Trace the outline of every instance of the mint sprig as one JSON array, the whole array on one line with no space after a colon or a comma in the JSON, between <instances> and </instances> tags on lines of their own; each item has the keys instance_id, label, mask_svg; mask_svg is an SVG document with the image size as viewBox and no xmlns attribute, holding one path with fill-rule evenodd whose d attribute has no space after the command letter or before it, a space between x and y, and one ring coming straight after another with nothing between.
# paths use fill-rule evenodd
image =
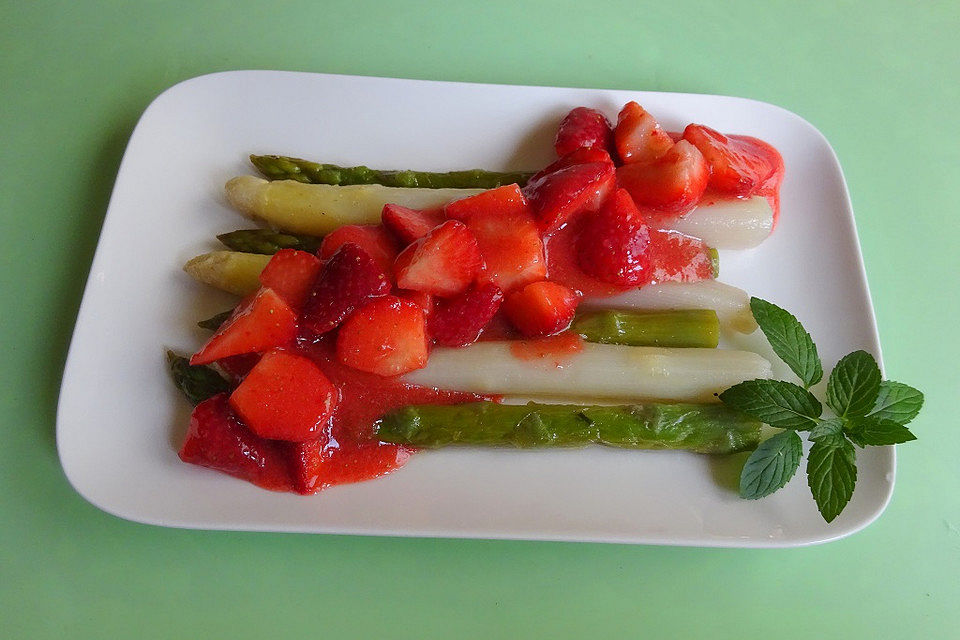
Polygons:
<instances>
[{"instance_id":1,"label":"mint sprig","mask_svg":"<svg viewBox=\"0 0 960 640\"><path fill-rule=\"evenodd\" d=\"M740 495L747 499L763 498L785 486L795 474L802 456L802 441L797 431L808 432L807 438L812 444L808 454L807 471L808 485L822 517L829 523L841 513L853 495L857 477L855 444L860 447L894 445L917 439L905 425L915 418L923 405L923 393L900 382L884 381L874 357L865 351L854 351L840 360L831 372L827 383L826 404L837 416L822 418L823 405L808 389L823 379L823 369L814 341L795 316L774 304L758 298L751 298L750 305L755 318L774 351L799 378L803 386L776 380L751 380L735 385L719 395L722 402L767 424L784 430L761 444L746 461L740 479Z\"/></svg>"}]
</instances>

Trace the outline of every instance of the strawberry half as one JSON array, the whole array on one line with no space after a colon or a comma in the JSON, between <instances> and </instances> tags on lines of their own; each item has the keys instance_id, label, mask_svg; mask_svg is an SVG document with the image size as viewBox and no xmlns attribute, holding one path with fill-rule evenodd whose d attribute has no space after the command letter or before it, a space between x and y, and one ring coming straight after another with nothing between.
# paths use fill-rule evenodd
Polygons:
<instances>
[{"instance_id":1,"label":"strawberry half","mask_svg":"<svg viewBox=\"0 0 960 640\"><path fill-rule=\"evenodd\" d=\"M638 286L650 281L650 231L643 216L626 190L618 189L603 205L597 213L585 221L577 246L579 267L586 273L608 283L623 286Z\"/></svg>"},{"instance_id":2,"label":"strawberry half","mask_svg":"<svg viewBox=\"0 0 960 640\"><path fill-rule=\"evenodd\" d=\"M272 289L262 288L251 297L242 302L199 351L190 358L191 365L206 364L232 356L249 353L256 353L287 345L295 339L297 331L297 317L292 308Z\"/></svg>"},{"instance_id":3,"label":"strawberry half","mask_svg":"<svg viewBox=\"0 0 960 640\"><path fill-rule=\"evenodd\" d=\"M612 164L604 162L572 165L528 182L523 191L532 207L542 232L549 233L558 229L565 225L569 218L581 212L595 209L606 197L615 185L615 172Z\"/></svg>"},{"instance_id":4,"label":"strawberry half","mask_svg":"<svg viewBox=\"0 0 960 640\"><path fill-rule=\"evenodd\" d=\"M413 302L393 296L387 296L375 300L359 309L348 318L339 331L336 344L337 358L344 364L359 370L385 376L399 375L425 366L428 356L428 347L424 314L421 308Z\"/></svg>"},{"instance_id":5,"label":"strawberry half","mask_svg":"<svg viewBox=\"0 0 960 640\"><path fill-rule=\"evenodd\" d=\"M341 246L328 260L304 306L300 319L300 329L305 336L319 336L335 328L352 312L371 298L386 295L391 287L388 277L379 264L365 251L355 244L349 243Z\"/></svg>"},{"instance_id":6,"label":"strawberry half","mask_svg":"<svg viewBox=\"0 0 960 640\"><path fill-rule=\"evenodd\" d=\"M522 289L510 295L504 303L504 310L511 323L526 337L539 337L557 334L567 329L572 321L579 301L577 293L567 287L554 282L542 281L529 284Z\"/></svg>"},{"instance_id":7,"label":"strawberry half","mask_svg":"<svg viewBox=\"0 0 960 640\"><path fill-rule=\"evenodd\" d=\"M503 299L503 293L499 287L492 283L483 283L471 288L455 297L437 301L428 321L429 332L435 343L443 346L458 347L473 343L478 339L484 328L491 320L499 308Z\"/></svg>"},{"instance_id":8,"label":"strawberry half","mask_svg":"<svg viewBox=\"0 0 960 640\"><path fill-rule=\"evenodd\" d=\"M771 157L766 144L752 138L740 137L729 137L703 125L691 124L684 129L683 138L695 146L703 155L711 170L709 186L718 191L739 196L752 195L776 170L776 164Z\"/></svg>"},{"instance_id":9,"label":"strawberry half","mask_svg":"<svg viewBox=\"0 0 960 640\"><path fill-rule=\"evenodd\" d=\"M445 210L448 216L464 222L475 237L485 264L481 279L492 282L505 292L514 288L546 277L546 266L543 243L531 210L518 185L512 184L487 191L449 204Z\"/></svg>"},{"instance_id":10,"label":"strawberry half","mask_svg":"<svg viewBox=\"0 0 960 640\"><path fill-rule=\"evenodd\" d=\"M295 310L300 310L310 293L323 266L322 261L316 256L308 252L291 249L280 249L270 260L260 274L259 279L262 286L273 290Z\"/></svg>"},{"instance_id":11,"label":"strawberry half","mask_svg":"<svg viewBox=\"0 0 960 640\"><path fill-rule=\"evenodd\" d=\"M654 117L636 102L629 102L621 110L618 117L618 121L614 134L616 149L622 161L626 164L639 162L643 163L652 161L661 157L673 146L674 142L668 133L663 131Z\"/></svg>"},{"instance_id":12,"label":"strawberry half","mask_svg":"<svg viewBox=\"0 0 960 640\"><path fill-rule=\"evenodd\" d=\"M324 260L331 258L342 246L349 243L358 246L368 254L380 267L386 275L392 273L392 266L399 250L393 237L383 225L343 225L324 237L319 250L319 256Z\"/></svg>"},{"instance_id":13,"label":"strawberry half","mask_svg":"<svg viewBox=\"0 0 960 640\"><path fill-rule=\"evenodd\" d=\"M601 162L613 164L613 161L609 153L604 149L593 147L584 147L575 150L561 157L530 178L530 181L537 180L549 174L574 165Z\"/></svg>"},{"instance_id":14,"label":"strawberry half","mask_svg":"<svg viewBox=\"0 0 960 640\"><path fill-rule=\"evenodd\" d=\"M282 351L273 351L264 355L230 396L230 405L248 427L258 435L267 439L300 442L316 438L318 434L328 423L339 400L339 391L309 358Z\"/></svg>"},{"instance_id":15,"label":"strawberry half","mask_svg":"<svg viewBox=\"0 0 960 640\"><path fill-rule=\"evenodd\" d=\"M394 204L386 204L382 210L381 217L383 225L398 239L403 247L427 235L432 229L445 221L443 214L438 211L422 210L417 210Z\"/></svg>"},{"instance_id":16,"label":"strawberry half","mask_svg":"<svg viewBox=\"0 0 960 640\"><path fill-rule=\"evenodd\" d=\"M587 147L595 147L607 150L613 148L613 132L610 124L604 114L594 109L583 107L579 107L570 111L561 122L555 140L555 148L558 156L563 156L577 149Z\"/></svg>"},{"instance_id":17,"label":"strawberry half","mask_svg":"<svg viewBox=\"0 0 960 640\"><path fill-rule=\"evenodd\" d=\"M290 490L291 482L284 444L259 437L239 421L230 409L227 394L219 394L199 404L192 413L188 433L179 453L179 458L185 462L217 470L248 481L263 488L276 491Z\"/></svg>"},{"instance_id":18,"label":"strawberry half","mask_svg":"<svg viewBox=\"0 0 960 640\"><path fill-rule=\"evenodd\" d=\"M686 213L696 205L706 188L710 175L709 167L703 156L697 148L686 140L681 140L673 145L662 157L651 162L626 164L618 168L616 173L619 186L627 190L638 205L646 206L674 214Z\"/></svg>"},{"instance_id":19,"label":"strawberry half","mask_svg":"<svg viewBox=\"0 0 960 640\"><path fill-rule=\"evenodd\" d=\"M450 220L435 228L422 238L404 249L396 259L394 267L397 285L402 288L424 292L439 296L453 296L465 290L475 279L482 266L482 258L475 237L463 223L454 220Z\"/></svg>"}]
</instances>

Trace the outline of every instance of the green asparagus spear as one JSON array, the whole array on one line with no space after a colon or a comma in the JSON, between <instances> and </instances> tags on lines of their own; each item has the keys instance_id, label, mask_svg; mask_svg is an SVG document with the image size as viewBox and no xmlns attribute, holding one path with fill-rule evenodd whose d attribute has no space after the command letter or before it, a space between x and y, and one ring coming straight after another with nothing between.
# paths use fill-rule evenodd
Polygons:
<instances>
[{"instance_id":1,"label":"green asparagus spear","mask_svg":"<svg viewBox=\"0 0 960 640\"><path fill-rule=\"evenodd\" d=\"M176 385L185 395L191 403L195 405L213 396L230 390L230 386L227 380L210 367L190 365L188 359L177 354L172 351L167 351L167 362Z\"/></svg>"},{"instance_id":2,"label":"green asparagus spear","mask_svg":"<svg viewBox=\"0 0 960 640\"><path fill-rule=\"evenodd\" d=\"M429 448L436 448L451 445L511 446L521 448L585 446L591 444L637 449L682 449L702 453L730 453L757 448L761 422L718 404L676 404L656 403L610 406L554 405L545 404L507 405L490 402L477 402L450 406L420 405L404 407L381 418L376 426L380 440Z\"/></svg>"},{"instance_id":3,"label":"green asparagus spear","mask_svg":"<svg viewBox=\"0 0 960 640\"><path fill-rule=\"evenodd\" d=\"M207 329L215 332L233 313L233 309L231 309L217 314L204 320L199 321L197 325L201 328Z\"/></svg>"},{"instance_id":4,"label":"green asparagus spear","mask_svg":"<svg viewBox=\"0 0 960 640\"><path fill-rule=\"evenodd\" d=\"M490 189L513 183L524 186L534 172L496 172L477 169L446 172L434 172L403 170L396 171L371 169L365 166L343 167L331 164L321 164L300 159L273 155L251 155L250 160L265 177L271 180L286 179L307 183L337 185L379 184L392 187L451 188L469 188Z\"/></svg>"},{"instance_id":5,"label":"green asparagus spear","mask_svg":"<svg viewBox=\"0 0 960 640\"><path fill-rule=\"evenodd\" d=\"M635 346L716 348L719 340L719 321L715 311L707 309L693 309L687 310L642 312L621 310L603 310L585 313L574 320L571 329L589 342Z\"/></svg>"},{"instance_id":6,"label":"green asparagus spear","mask_svg":"<svg viewBox=\"0 0 960 640\"><path fill-rule=\"evenodd\" d=\"M248 253L271 255L283 249L296 249L315 253L319 248L322 238L313 236L273 231L269 229L244 229L218 235L217 237L224 245L233 250Z\"/></svg>"},{"instance_id":7,"label":"green asparagus spear","mask_svg":"<svg viewBox=\"0 0 960 640\"><path fill-rule=\"evenodd\" d=\"M715 279L719 277L720 266L719 255L718 250L712 247L708 247L707 251L710 257L712 270L712 277Z\"/></svg>"}]
</instances>

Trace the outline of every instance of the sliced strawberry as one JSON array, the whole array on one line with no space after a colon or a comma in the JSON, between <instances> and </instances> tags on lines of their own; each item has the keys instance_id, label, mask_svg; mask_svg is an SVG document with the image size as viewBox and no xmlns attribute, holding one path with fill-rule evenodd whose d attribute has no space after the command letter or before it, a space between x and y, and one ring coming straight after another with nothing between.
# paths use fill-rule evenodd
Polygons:
<instances>
[{"instance_id":1,"label":"sliced strawberry","mask_svg":"<svg viewBox=\"0 0 960 640\"><path fill-rule=\"evenodd\" d=\"M254 353L247 353L228 357L217 361L216 364L227 376L234 384L239 384L249 373L252 369L260 360L262 354Z\"/></svg>"},{"instance_id":2,"label":"sliced strawberry","mask_svg":"<svg viewBox=\"0 0 960 640\"><path fill-rule=\"evenodd\" d=\"M617 126L614 133L616 149L622 161L626 164L639 162L644 163L658 159L662 156L673 146L674 142L668 134L662 130L654 117L636 102L628 102L619 113Z\"/></svg>"},{"instance_id":3,"label":"sliced strawberry","mask_svg":"<svg viewBox=\"0 0 960 640\"><path fill-rule=\"evenodd\" d=\"M545 278L546 270L543 244L530 208L518 186L513 184L484 192L447 205L446 212L448 216L464 222L475 236L486 267L480 279L494 283L505 292L527 283Z\"/></svg>"},{"instance_id":4,"label":"sliced strawberry","mask_svg":"<svg viewBox=\"0 0 960 640\"><path fill-rule=\"evenodd\" d=\"M230 408L226 394L219 394L197 405L191 416L189 431L179 454L182 461L217 470L242 479L269 490L282 491L291 489L289 466L283 444L259 437L239 421Z\"/></svg>"},{"instance_id":5,"label":"sliced strawberry","mask_svg":"<svg viewBox=\"0 0 960 640\"><path fill-rule=\"evenodd\" d=\"M392 265L399 251L396 241L383 225L343 225L324 237L320 247L319 254L322 259L326 260L332 257L344 244L351 243L363 249L380 267L387 275L391 274Z\"/></svg>"},{"instance_id":6,"label":"sliced strawberry","mask_svg":"<svg viewBox=\"0 0 960 640\"><path fill-rule=\"evenodd\" d=\"M435 228L422 238L404 249L397 258L394 267L397 285L402 288L420 291L440 296L452 296L465 290L475 279L482 266L482 259L475 237L463 223L454 220L450 220Z\"/></svg>"},{"instance_id":7,"label":"sliced strawberry","mask_svg":"<svg viewBox=\"0 0 960 640\"><path fill-rule=\"evenodd\" d=\"M324 446L323 440L288 445L294 490L301 494L310 495L333 485L365 481L386 474L405 464L412 454L411 447L375 441L358 441L345 438L343 442L334 441Z\"/></svg>"},{"instance_id":8,"label":"sliced strawberry","mask_svg":"<svg viewBox=\"0 0 960 640\"><path fill-rule=\"evenodd\" d=\"M753 143L753 139L728 137L704 125L691 124L686 127L683 137L697 148L703 155L711 170L709 186L721 192L741 196L751 195L775 172L776 167L766 150Z\"/></svg>"},{"instance_id":9,"label":"sliced strawberry","mask_svg":"<svg viewBox=\"0 0 960 640\"><path fill-rule=\"evenodd\" d=\"M677 214L685 213L694 207L704 192L710 175L710 170L703 156L697 148L685 140L681 140L673 145L661 158L652 162L628 164L617 168L617 179L619 186L627 190L638 205L651 207L662 211Z\"/></svg>"},{"instance_id":10,"label":"sliced strawberry","mask_svg":"<svg viewBox=\"0 0 960 640\"><path fill-rule=\"evenodd\" d=\"M314 255L308 252L291 249L280 249L270 260L261 272L259 279L262 286L272 289L294 309L299 310L310 293L322 268L322 261Z\"/></svg>"},{"instance_id":11,"label":"sliced strawberry","mask_svg":"<svg viewBox=\"0 0 960 640\"><path fill-rule=\"evenodd\" d=\"M425 320L423 312L416 303L393 296L387 296L375 300L359 309L344 322L337 337L337 357L342 363L359 370L386 376L399 375L425 366L428 356Z\"/></svg>"},{"instance_id":12,"label":"sliced strawberry","mask_svg":"<svg viewBox=\"0 0 960 640\"><path fill-rule=\"evenodd\" d=\"M293 489L298 493L305 495L313 494L322 487L321 477L323 473L324 451L329 440L328 436L297 443L288 443L288 453L293 485Z\"/></svg>"},{"instance_id":13,"label":"sliced strawberry","mask_svg":"<svg viewBox=\"0 0 960 640\"><path fill-rule=\"evenodd\" d=\"M425 316L429 316L434 306L434 297L430 294L418 291L401 289L401 290L396 291L396 295L401 298L416 303L423 311Z\"/></svg>"},{"instance_id":14,"label":"sliced strawberry","mask_svg":"<svg viewBox=\"0 0 960 640\"><path fill-rule=\"evenodd\" d=\"M264 355L230 396L230 404L246 425L258 435L265 438L295 442L315 439L320 431L327 425L339 400L339 391L312 361L302 356L283 351L273 351Z\"/></svg>"},{"instance_id":15,"label":"sliced strawberry","mask_svg":"<svg viewBox=\"0 0 960 640\"><path fill-rule=\"evenodd\" d=\"M191 357L190 363L194 365L206 364L239 354L256 353L287 345L295 339L297 331L297 317L293 310L273 289L261 288L256 294L242 302L199 351Z\"/></svg>"},{"instance_id":16,"label":"sliced strawberry","mask_svg":"<svg viewBox=\"0 0 960 640\"><path fill-rule=\"evenodd\" d=\"M335 328L352 312L371 298L388 294L391 285L386 273L372 257L357 245L349 243L343 245L328 260L304 306L300 319L301 332L307 336L318 336Z\"/></svg>"},{"instance_id":17,"label":"sliced strawberry","mask_svg":"<svg viewBox=\"0 0 960 640\"><path fill-rule=\"evenodd\" d=\"M691 282L713 278L713 259L709 248L703 241L674 231L650 229L650 279L657 282Z\"/></svg>"},{"instance_id":18,"label":"sliced strawberry","mask_svg":"<svg viewBox=\"0 0 960 640\"><path fill-rule=\"evenodd\" d=\"M445 221L444 215L440 211L432 210L417 210L394 204L386 204L382 210L381 217L383 224L399 241L401 246L405 246L421 238L434 228Z\"/></svg>"},{"instance_id":19,"label":"sliced strawberry","mask_svg":"<svg viewBox=\"0 0 960 640\"><path fill-rule=\"evenodd\" d=\"M605 161L592 163L572 165L531 181L524 187L524 191L533 209L540 228L544 233L549 233L562 227L570 217L580 212L594 209L601 204L615 184L615 174L613 166Z\"/></svg>"},{"instance_id":20,"label":"sliced strawberry","mask_svg":"<svg viewBox=\"0 0 960 640\"><path fill-rule=\"evenodd\" d=\"M454 297L436 301L435 306L430 315L428 325L429 333L436 344L453 347L463 346L475 342L500 307L504 295L499 287L492 283L482 283Z\"/></svg>"},{"instance_id":21,"label":"sliced strawberry","mask_svg":"<svg viewBox=\"0 0 960 640\"><path fill-rule=\"evenodd\" d=\"M575 150L561 157L530 178L530 181L538 180L549 174L574 165L601 162L613 164L610 154L603 149L592 147L584 147Z\"/></svg>"},{"instance_id":22,"label":"sliced strawberry","mask_svg":"<svg viewBox=\"0 0 960 640\"><path fill-rule=\"evenodd\" d=\"M594 109L583 107L579 107L570 111L561 122L555 141L555 148L558 156L563 156L577 149L587 147L595 147L606 150L612 149L613 135L612 127L604 114Z\"/></svg>"},{"instance_id":23,"label":"sliced strawberry","mask_svg":"<svg viewBox=\"0 0 960 640\"><path fill-rule=\"evenodd\" d=\"M556 334L568 328L573 319L580 298L576 292L558 283L547 281L542 281L529 284L509 296L504 304L504 311L511 322L525 337L540 337Z\"/></svg>"},{"instance_id":24,"label":"sliced strawberry","mask_svg":"<svg viewBox=\"0 0 960 640\"><path fill-rule=\"evenodd\" d=\"M604 204L597 213L585 221L578 243L578 264L583 271L605 282L621 286L638 286L650 280L650 233L642 213L638 209L626 190L618 189Z\"/></svg>"}]
</instances>

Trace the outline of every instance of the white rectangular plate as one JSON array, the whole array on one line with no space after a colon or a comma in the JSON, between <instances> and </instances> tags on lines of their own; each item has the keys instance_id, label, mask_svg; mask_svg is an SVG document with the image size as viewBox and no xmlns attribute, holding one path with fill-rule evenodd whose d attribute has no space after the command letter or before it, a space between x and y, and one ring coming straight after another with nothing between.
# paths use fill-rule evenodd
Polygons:
<instances>
[{"instance_id":1,"label":"white rectangular plate","mask_svg":"<svg viewBox=\"0 0 960 640\"><path fill-rule=\"evenodd\" d=\"M613 117L624 102L636 99L673 131L691 122L763 138L782 151L787 169L782 191L782 219L774 235L756 250L723 253L721 279L794 311L813 334L827 367L848 351L863 348L879 356L879 344L846 185L834 153L820 133L797 115L769 104L722 96L450 83L280 72L238 71L204 76L178 84L158 97L143 114L124 155L82 303L66 367L58 410L57 441L63 468L76 490L94 505L125 519L166 526L244 530L619 542L711 546L780 547L827 541L855 532L880 515L892 492L895 463L892 447L858 451L858 485L852 502L834 523L826 525L816 511L801 471L786 489L763 501L741 501L732 487L742 461L671 452L632 452L597 447L570 451L451 450L418 454L403 470L374 481L334 488L312 497L267 492L231 477L180 462L176 454L187 425L190 407L173 388L165 367L164 348L193 351L204 339L194 322L230 306L230 298L192 282L179 268L189 257L215 247L214 234L250 225L225 205L221 187L230 176L253 171L245 159L248 153L280 153L349 165L436 170L463 168L536 169L552 160L552 140L559 118L575 105L595 106ZM771 356L759 332L738 342Z\"/></svg>"}]
</instances>

